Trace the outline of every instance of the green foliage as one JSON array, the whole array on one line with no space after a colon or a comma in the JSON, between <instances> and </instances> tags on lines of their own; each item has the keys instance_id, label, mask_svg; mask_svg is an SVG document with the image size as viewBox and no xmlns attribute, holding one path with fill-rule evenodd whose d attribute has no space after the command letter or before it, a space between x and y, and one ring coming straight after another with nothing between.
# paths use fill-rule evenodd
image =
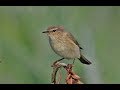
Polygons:
<instances>
[{"instance_id":1,"label":"green foliage","mask_svg":"<svg viewBox=\"0 0 120 90\"><path fill-rule=\"evenodd\" d=\"M0 59L2 62L0 65L0 83L41 83L39 84L46 83L50 83L51 77L52 68L50 67L52 63L56 60L60 58L59 56L54 53L51 49L49 45L47 36L41 33L50 25L62 25L75 36L80 44L84 48L83 52L85 56L93 62L92 66L87 66L80 63L76 60L74 69L76 73L80 76L85 83L120 83L120 70L119 72L120 64L119 66L120 60L119 54L120 48L120 34L119 36L120 30L120 7L86 7L80 6L82 7L74 6L76 7L64 6L38 6L33 7L31 6L24 7L20 6L1 6L0 9ZM67 61L70 62L72 61Z\"/></svg>"}]
</instances>

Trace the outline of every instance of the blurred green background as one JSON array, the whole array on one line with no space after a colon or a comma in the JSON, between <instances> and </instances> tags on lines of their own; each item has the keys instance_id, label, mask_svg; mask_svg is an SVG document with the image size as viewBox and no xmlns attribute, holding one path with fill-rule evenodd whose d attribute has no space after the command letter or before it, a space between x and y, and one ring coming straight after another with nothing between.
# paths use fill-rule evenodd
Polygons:
<instances>
[{"instance_id":1,"label":"blurred green background","mask_svg":"<svg viewBox=\"0 0 120 90\"><path fill-rule=\"evenodd\" d=\"M120 26L120 7L114 6L115 7L107 6L108 7L102 6L47 6L1 6L0 9L0 59L3 63L0 63L0 83L14 83L21 84L19 83L28 84L47 84L51 83L51 77L52 69L51 64L56 60L61 57L57 55L51 49L48 41L48 37L42 33L48 26L53 25L63 25L67 31L71 32L76 38L80 44L84 49L82 51L85 57L89 59L93 64L89 66L80 63L79 60L76 60L74 70L81 78L83 82L88 84L103 83L120 83ZM66 60L62 62L71 62Z\"/></svg>"}]
</instances>

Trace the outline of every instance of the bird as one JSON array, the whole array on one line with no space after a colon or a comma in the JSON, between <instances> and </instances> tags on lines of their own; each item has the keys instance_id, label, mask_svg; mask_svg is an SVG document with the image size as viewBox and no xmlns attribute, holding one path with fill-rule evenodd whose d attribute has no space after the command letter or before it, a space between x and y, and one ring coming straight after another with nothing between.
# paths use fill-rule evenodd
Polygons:
<instances>
[{"instance_id":1,"label":"bird","mask_svg":"<svg viewBox=\"0 0 120 90\"><path fill-rule=\"evenodd\" d=\"M58 60L60 61L64 59L69 59L67 60L73 59L75 60L76 59L80 60L81 63L88 65L92 64L91 63L89 60L84 57L81 51L83 49L75 38L70 32L66 31L64 27L62 26L49 26L46 31L41 32L44 33L46 33L49 39L49 43L51 47L55 53L62 57L62 58Z\"/></svg>"}]
</instances>

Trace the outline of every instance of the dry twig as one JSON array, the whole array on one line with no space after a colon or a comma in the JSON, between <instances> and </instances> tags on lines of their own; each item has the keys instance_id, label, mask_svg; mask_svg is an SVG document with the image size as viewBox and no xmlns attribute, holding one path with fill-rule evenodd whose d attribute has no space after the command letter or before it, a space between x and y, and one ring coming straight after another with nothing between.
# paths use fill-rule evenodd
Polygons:
<instances>
[{"instance_id":1,"label":"dry twig","mask_svg":"<svg viewBox=\"0 0 120 90\"><path fill-rule=\"evenodd\" d=\"M53 73L52 73L52 82L53 84L59 84L60 82L61 77L59 78L59 81L56 81L57 73L60 68L63 67L67 72L66 84L84 84L80 81L80 77L76 73L73 72L72 67L74 66L72 64L68 64L68 65L64 63L61 63L59 61L55 61L52 66L53 67ZM61 75L60 76L61 76Z\"/></svg>"}]
</instances>

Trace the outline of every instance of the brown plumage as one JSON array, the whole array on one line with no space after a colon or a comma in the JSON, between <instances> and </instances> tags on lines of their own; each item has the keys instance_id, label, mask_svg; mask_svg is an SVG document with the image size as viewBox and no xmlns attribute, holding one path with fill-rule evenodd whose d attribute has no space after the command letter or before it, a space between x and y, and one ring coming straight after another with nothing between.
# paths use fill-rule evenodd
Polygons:
<instances>
[{"instance_id":1,"label":"brown plumage","mask_svg":"<svg viewBox=\"0 0 120 90\"><path fill-rule=\"evenodd\" d=\"M82 47L80 47L79 43L77 41L74 37L70 32L64 31L64 27L60 26L51 26L49 27L48 27L47 31L42 32L44 33L48 33L47 34L49 38L49 42L51 47L54 51L54 52L64 58L69 59L73 59L78 58L83 64L87 64L88 65L92 63L86 59L82 54L81 51Z\"/></svg>"}]
</instances>

